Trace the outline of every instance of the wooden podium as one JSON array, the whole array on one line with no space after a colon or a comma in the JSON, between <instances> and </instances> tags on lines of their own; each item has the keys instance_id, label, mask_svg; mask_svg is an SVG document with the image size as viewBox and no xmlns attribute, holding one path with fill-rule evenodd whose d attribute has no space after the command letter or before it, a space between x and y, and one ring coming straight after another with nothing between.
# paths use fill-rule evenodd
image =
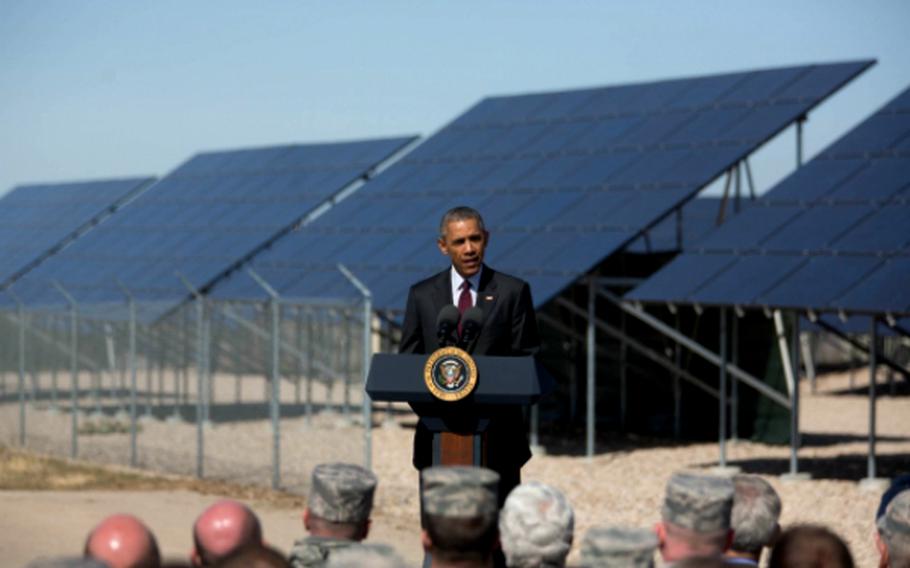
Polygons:
<instances>
[{"instance_id":1,"label":"wooden podium","mask_svg":"<svg viewBox=\"0 0 910 568\"><path fill-rule=\"evenodd\" d=\"M477 384L472 393L462 400L454 402L440 401L428 390L423 377L425 364L430 355L392 354L378 354L373 357L365 391L373 401L408 402L420 418L421 422L433 433L433 465L485 465L487 461L486 432L491 418L500 416L504 412L520 412L520 407L533 404L553 390L554 382L550 374L532 357L509 357L473 356L477 369Z\"/></svg>"}]
</instances>

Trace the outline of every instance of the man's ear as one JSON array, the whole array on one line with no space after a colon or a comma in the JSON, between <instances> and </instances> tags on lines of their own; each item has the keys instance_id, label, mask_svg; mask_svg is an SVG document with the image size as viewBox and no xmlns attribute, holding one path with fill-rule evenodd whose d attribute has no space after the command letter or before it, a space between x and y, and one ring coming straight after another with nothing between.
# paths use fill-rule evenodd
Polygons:
<instances>
[{"instance_id":1,"label":"man's ear","mask_svg":"<svg viewBox=\"0 0 910 568\"><path fill-rule=\"evenodd\" d=\"M731 549L734 538L734 530L732 529L728 529L724 545L723 552L727 552Z\"/></svg>"},{"instance_id":2,"label":"man's ear","mask_svg":"<svg viewBox=\"0 0 910 568\"><path fill-rule=\"evenodd\" d=\"M369 534L371 526L372 521L371 519L367 519L364 528L363 534L363 538L365 541Z\"/></svg>"},{"instance_id":3,"label":"man's ear","mask_svg":"<svg viewBox=\"0 0 910 568\"><path fill-rule=\"evenodd\" d=\"M663 548L666 541L666 530L662 522L657 522L654 526L654 531L658 538L659 548Z\"/></svg>"},{"instance_id":4,"label":"man's ear","mask_svg":"<svg viewBox=\"0 0 910 568\"><path fill-rule=\"evenodd\" d=\"M308 507L306 507L303 512L302 517L304 528L308 531L310 531L311 520L310 515L310 511Z\"/></svg>"},{"instance_id":5,"label":"man's ear","mask_svg":"<svg viewBox=\"0 0 910 568\"><path fill-rule=\"evenodd\" d=\"M889 563L889 553L886 545L881 538L880 534L877 529L873 529L873 539L880 556L878 567L881 568L887 568Z\"/></svg>"},{"instance_id":6,"label":"man's ear","mask_svg":"<svg viewBox=\"0 0 910 568\"><path fill-rule=\"evenodd\" d=\"M450 256L449 255L444 238L440 238L438 239L437 240L437 245L441 253L442 254L446 256Z\"/></svg>"},{"instance_id":7,"label":"man's ear","mask_svg":"<svg viewBox=\"0 0 910 568\"><path fill-rule=\"evenodd\" d=\"M197 550L194 545L194 547L191 551L190 556L190 564L195 567L199 567L202 566L202 561L200 556Z\"/></svg>"},{"instance_id":8,"label":"man's ear","mask_svg":"<svg viewBox=\"0 0 910 568\"><path fill-rule=\"evenodd\" d=\"M421 534L421 543L425 551L430 551L432 547L432 542L427 531L422 529Z\"/></svg>"}]
</instances>

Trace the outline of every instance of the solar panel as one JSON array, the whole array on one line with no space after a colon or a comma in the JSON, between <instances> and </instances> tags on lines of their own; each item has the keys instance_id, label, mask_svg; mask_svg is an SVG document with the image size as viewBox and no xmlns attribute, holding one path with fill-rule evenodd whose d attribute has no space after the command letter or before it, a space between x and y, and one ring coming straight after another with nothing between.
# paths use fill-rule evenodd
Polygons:
<instances>
[{"instance_id":1,"label":"solar panel","mask_svg":"<svg viewBox=\"0 0 910 568\"><path fill-rule=\"evenodd\" d=\"M873 63L865 61L831 65L806 66L562 92L487 98L471 108L331 212L252 260L257 269L296 269L303 275L292 291L306 298L357 294L337 271L336 264L343 261L372 291L377 308L401 310L411 283L444 268L447 262L432 245L439 218L447 208L464 203L479 208L492 235L488 251L488 264L530 280L536 304L541 305L611 254L629 243L663 216L686 201L723 172ZM247 276L240 275L213 292L218 298L263 296Z\"/></svg>"},{"instance_id":2,"label":"solar panel","mask_svg":"<svg viewBox=\"0 0 910 568\"><path fill-rule=\"evenodd\" d=\"M16 288L27 304L62 304L62 296L50 284L57 280L81 303L123 303L124 296L116 282L120 281L141 301L164 301L160 309L170 309L190 294L178 277L178 273L200 290L248 255L265 246L354 181L360 179L414 139L409 137L323 144L310 144L203 153L195 156L164 177L116 216L31 273Z\"/></svg>"},{"instance_id":3,"label":"solar panel","mask_svg":"<svg viewBox=\"0 0 910 568\"><path fill-rule=\"evenodd\" d=\"M678 257L627 296L633 300L842 311L858 313L904 315L910 313L910 199L910 155L904 148L910 136L910 88L822 152L811 162L773 188L751 208ZM721 273L701 270L706 261L725 257L730 262ZM679 274L693 274L689 279L680 279Z\"/></svg>"},{"instance_id":4,"label":"solar panel","mask_svg":"<svg viewBox=\"0 0 910 568\"><path fill-rule=\"evenodd\" d=\"M5 288L66 242L92 227L150 184L155 178L128 178L121 179L45 184L30 184L16 187L0 200L0 289Z\"/></svg>"}]
</instances>

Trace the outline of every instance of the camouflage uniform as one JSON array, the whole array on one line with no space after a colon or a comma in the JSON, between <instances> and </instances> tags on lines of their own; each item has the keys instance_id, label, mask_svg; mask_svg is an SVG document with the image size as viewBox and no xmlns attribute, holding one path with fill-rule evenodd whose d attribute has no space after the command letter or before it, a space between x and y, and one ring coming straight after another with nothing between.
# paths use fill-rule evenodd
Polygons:
<instances>
[{"instance_id":1,"label":"camouflage uniform","mask_svg":"<svg viewBox=\"0 0 910 568\"><path fill-rule=\"evenodd\" d=\"M889 554L889 566L902 566L906 562L910 561L910 490L904 490L892 499L891 503L887 507L885 514L878 520L877 525L882 541L886 544Z\"/></svg>"},{"instance_id":2,"label":"camouflage uniform","mask_svg":"<svg viewBox=\"0 0 910 568\"><path fill-rule=\"evenodd\" d=\"M646 529L619 527L599 527L595 526L588 530L582 542L581 551L581 565L586 568L607 568L611 567L624 568L652 568L654 564L654 555L658 545L658 540L653 531Z\"/></svg>"},{"instance_id":3,"label":"camouflage uniform","mask_svg":"<svg viewBox=\"0 0 910 568\"><path fill-rule=\"evenodd\" d=\"M358 543L333 553L327 564L327 568L360 568L364 567L375 568L405 568L406 564L395 552L390 546L381 544L362 544Z\"/></svg>"},{"instance_id":4,"label":"camouflage uniform","mask_svg":"<svg viewBox=\"0 0 910 568\"><path fill-rule=\"evenodd\" d=\"M362 523L368 520L372 509L377 479L373 473L359 466L341 463L319 464L313 471L308 499L308 508L311 515L332 523ZM289 561L294 568L313 567L322 567L326 565L327 560L335 551L352 546L355 541L324 536L311 535L303 539L296 541L289 555Z\"/></svg>"},{"instance_id":5,"label":"camouflage uniform","mask_svg":"<svg viewBox=\"0 0 910 568\"><path fill-rule=\"evenodd\" d=\"M289 562L293 568L322 568L326 566L329 556L336 552L358 544L354 541L327 537L309 536L305 538L295 541L288 558Z\"/></svg>"},{"instance_id":6,"label":"camouflage uniform","mask_svg":"<svg viewBox=\"0 0 910 568\"><path fill-rule=\"evenodd\" d=\"M665 522L703 534L731 529L731 515L734 497L734 484L730 478L711 475L698 472L684 472L673 473L667 485L662 511L662 517Z\"/></svg>"}]
</instances>

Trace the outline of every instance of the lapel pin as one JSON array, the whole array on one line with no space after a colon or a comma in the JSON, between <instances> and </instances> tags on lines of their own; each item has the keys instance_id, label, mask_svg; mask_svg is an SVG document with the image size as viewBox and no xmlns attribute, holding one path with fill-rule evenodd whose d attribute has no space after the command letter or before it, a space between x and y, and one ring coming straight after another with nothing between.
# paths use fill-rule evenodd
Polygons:
<instances>
[{"instance_id":1,"label":"lapel pin","mask_svg":"<svg viewBox=\"0 0 910 568\"><path fill-rule=\"evenodd\" d=\"M486 296L485 295L485 300L488 301L492 301L494 298L494 296L490 295Z\"/></svg>"}]
</instances>

